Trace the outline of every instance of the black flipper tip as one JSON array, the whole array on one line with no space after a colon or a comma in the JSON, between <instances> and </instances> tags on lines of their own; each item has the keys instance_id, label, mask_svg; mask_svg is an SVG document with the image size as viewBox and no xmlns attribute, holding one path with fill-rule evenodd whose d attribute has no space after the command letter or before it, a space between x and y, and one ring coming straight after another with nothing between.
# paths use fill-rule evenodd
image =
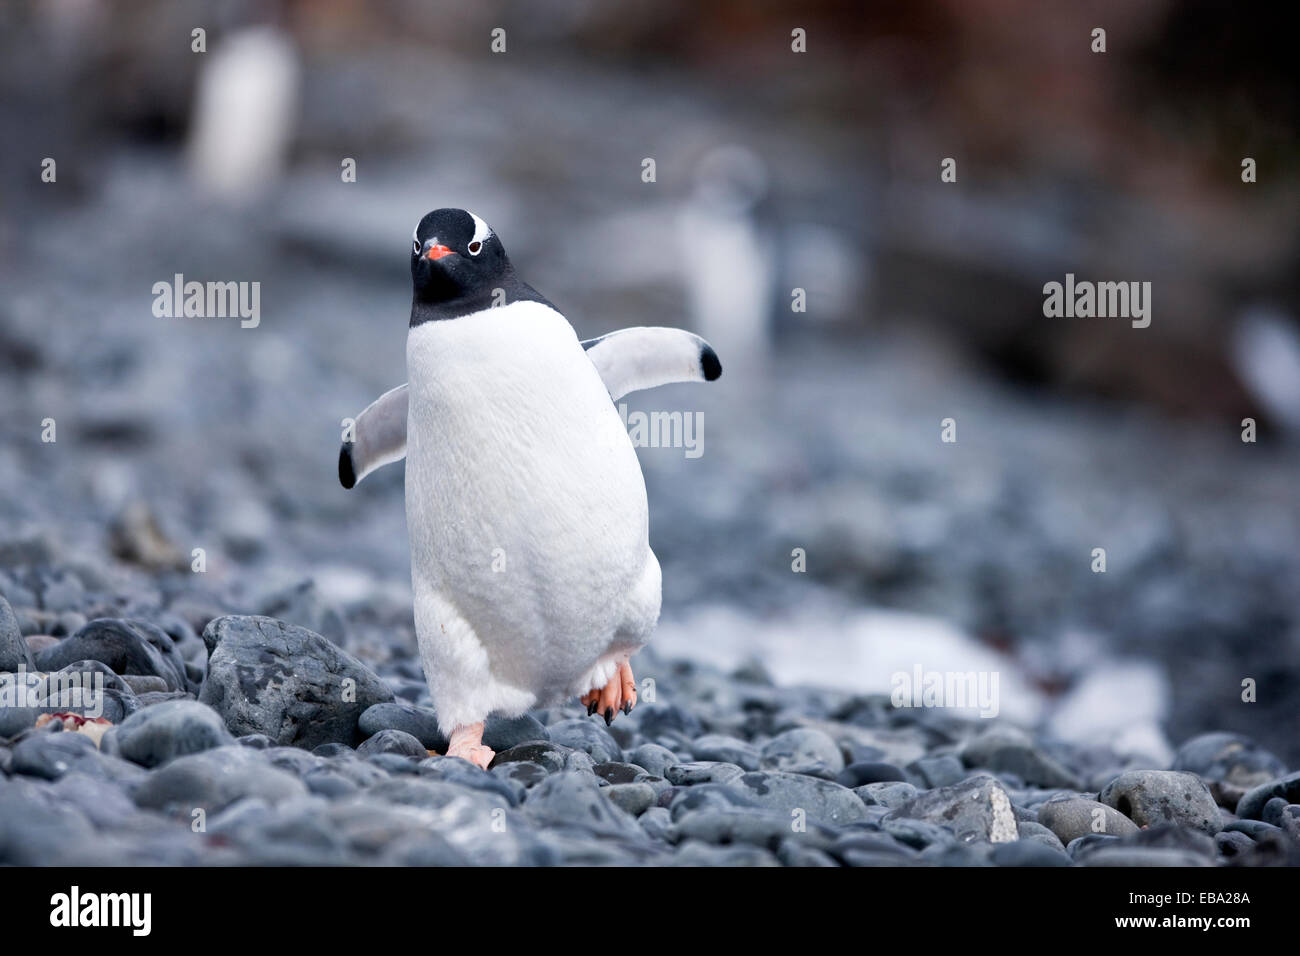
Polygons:
<instances>
[{"instance_id":1,"label":"black flipper tip","mask_svg":"<svg viewBox=\"0 0 1300 956\"><path fill-rule=\"evenodd\" d=\"M356 478L352 456L352 443L344 443L341 447L339 457L338 472L340 482L345 489L352 489L356 483Z\"/></svg>"},{"instance_id":2,"label":"black flipper tip","mask_svg":"<svg viewBox=\"0 0 1300 956\"><path fill-rule=\"evenodd\" d=\"M705 381L713 381L720 377L722 369L718 356L714 349L706 343L702 347L700 359Z\"/></svg>"}]
</instances>

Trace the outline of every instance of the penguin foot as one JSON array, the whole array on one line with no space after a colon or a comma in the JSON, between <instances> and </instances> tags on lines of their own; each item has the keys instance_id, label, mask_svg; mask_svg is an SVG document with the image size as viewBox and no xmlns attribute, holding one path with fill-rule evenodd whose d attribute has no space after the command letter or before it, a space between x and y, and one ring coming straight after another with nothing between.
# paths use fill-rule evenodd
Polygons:
<instances>
[{"instance_id":1,"label":"penguin foot","mask_svg":"<svg viewBox=\"0 0 1300 956\"><path fill-rule=\"evenodd\" d=\"M603 688L593 689L579 699L586 706L588 715L598 714L604 718L607 726L612 724L616 710L628 715L635 706L637 699L635 678L628 662L623 662L616 673Z\"/></svg>"},{"instance_id":2,"label":"penguin foot","mask_svg":"<svg viewBox=\"0 0 1300 956\"><path fill-rule=\"evenodd\" d=\"M484 723L480 722L475 724L459 727L451 733L447 750L445 756L462 758L486 771L496 752L481 743L484 730Z\"/></svg>"}]
</instances>

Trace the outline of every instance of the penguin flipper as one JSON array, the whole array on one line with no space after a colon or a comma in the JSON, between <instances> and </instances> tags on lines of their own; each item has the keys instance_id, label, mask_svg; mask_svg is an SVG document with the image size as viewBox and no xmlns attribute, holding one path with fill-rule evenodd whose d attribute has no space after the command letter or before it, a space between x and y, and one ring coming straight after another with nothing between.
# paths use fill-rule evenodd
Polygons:
<instances>
[{"instance_id":1,"label":"penguin flipper","mask_svg":"<svg viewBox=\"0 0 1300 956\"><path fill-rule=\"evenodd\" d=\"M702 338L685 330L662 327L633 327L581 342L614 401L629 393L670 383L694 381L713 381L721 375L721 367L716 351Z\"/></svg>"},{"instance_id":2,"label":"penguin flipper","mask_svg":"<svg viewBox=\"0 0 1300 956\"><path fill-rule=\"evenodd\" d=\"M372 471L384 465L401 460L406 456L408 400L408 386L404 384L387 392L371 404L356 418L353 430L354 441L343 441L339 457L339 478L343 488L350 489Z\"/></svg>"}]
</instances>

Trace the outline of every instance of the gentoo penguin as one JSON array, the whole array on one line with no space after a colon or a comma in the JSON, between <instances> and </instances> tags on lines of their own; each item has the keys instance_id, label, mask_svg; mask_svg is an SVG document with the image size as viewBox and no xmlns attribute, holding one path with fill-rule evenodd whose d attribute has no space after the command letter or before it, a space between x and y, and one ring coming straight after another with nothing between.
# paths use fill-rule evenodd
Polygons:
<instances>
[{"instance_id":1,"label":"gentoo penguin","mask_svg":"<svg viewBox=\"0 0 1300 956\"><path fill-rule=\"evenodd\" d=\"M488 715L514 716L572 694L609 722L637 702L629 657L645 644L661 610L661 573L648 541L647 495L638 460L614 402L629 392L672 382L714 380L722 371L712 346L692 333L670 328L631 328L581 342L563 313L517 276L497 235L481 218L464 210L443 208L425 215L415 227L410 254L414 290L407 342L408 382L386 393L362 412L339 456L339 480L347 489L384 464L406 458L405 493L418 647L440 724L450 743L447 753L486 767L495 754L481 742Z\"/></svg>"}]
</instances>

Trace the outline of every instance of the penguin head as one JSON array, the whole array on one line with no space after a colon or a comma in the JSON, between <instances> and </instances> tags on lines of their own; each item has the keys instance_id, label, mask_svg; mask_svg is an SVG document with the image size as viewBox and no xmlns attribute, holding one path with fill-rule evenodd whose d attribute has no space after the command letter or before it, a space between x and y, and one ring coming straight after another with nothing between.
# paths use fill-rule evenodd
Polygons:
<instances>
[{"instance_id":1,"label":"penguin head","mask_svg":"<svg viewBox=\"0 0 1300 956\"><path fill-rule=\"evenodd\" d=\"M488 288L508 274L510 265L502 244L488 224L474 214L462 209L442 208L426 214L416 226L412 236L411 268L416 299L433 304L472 295Z\"/></svg>"}]
</instances>

